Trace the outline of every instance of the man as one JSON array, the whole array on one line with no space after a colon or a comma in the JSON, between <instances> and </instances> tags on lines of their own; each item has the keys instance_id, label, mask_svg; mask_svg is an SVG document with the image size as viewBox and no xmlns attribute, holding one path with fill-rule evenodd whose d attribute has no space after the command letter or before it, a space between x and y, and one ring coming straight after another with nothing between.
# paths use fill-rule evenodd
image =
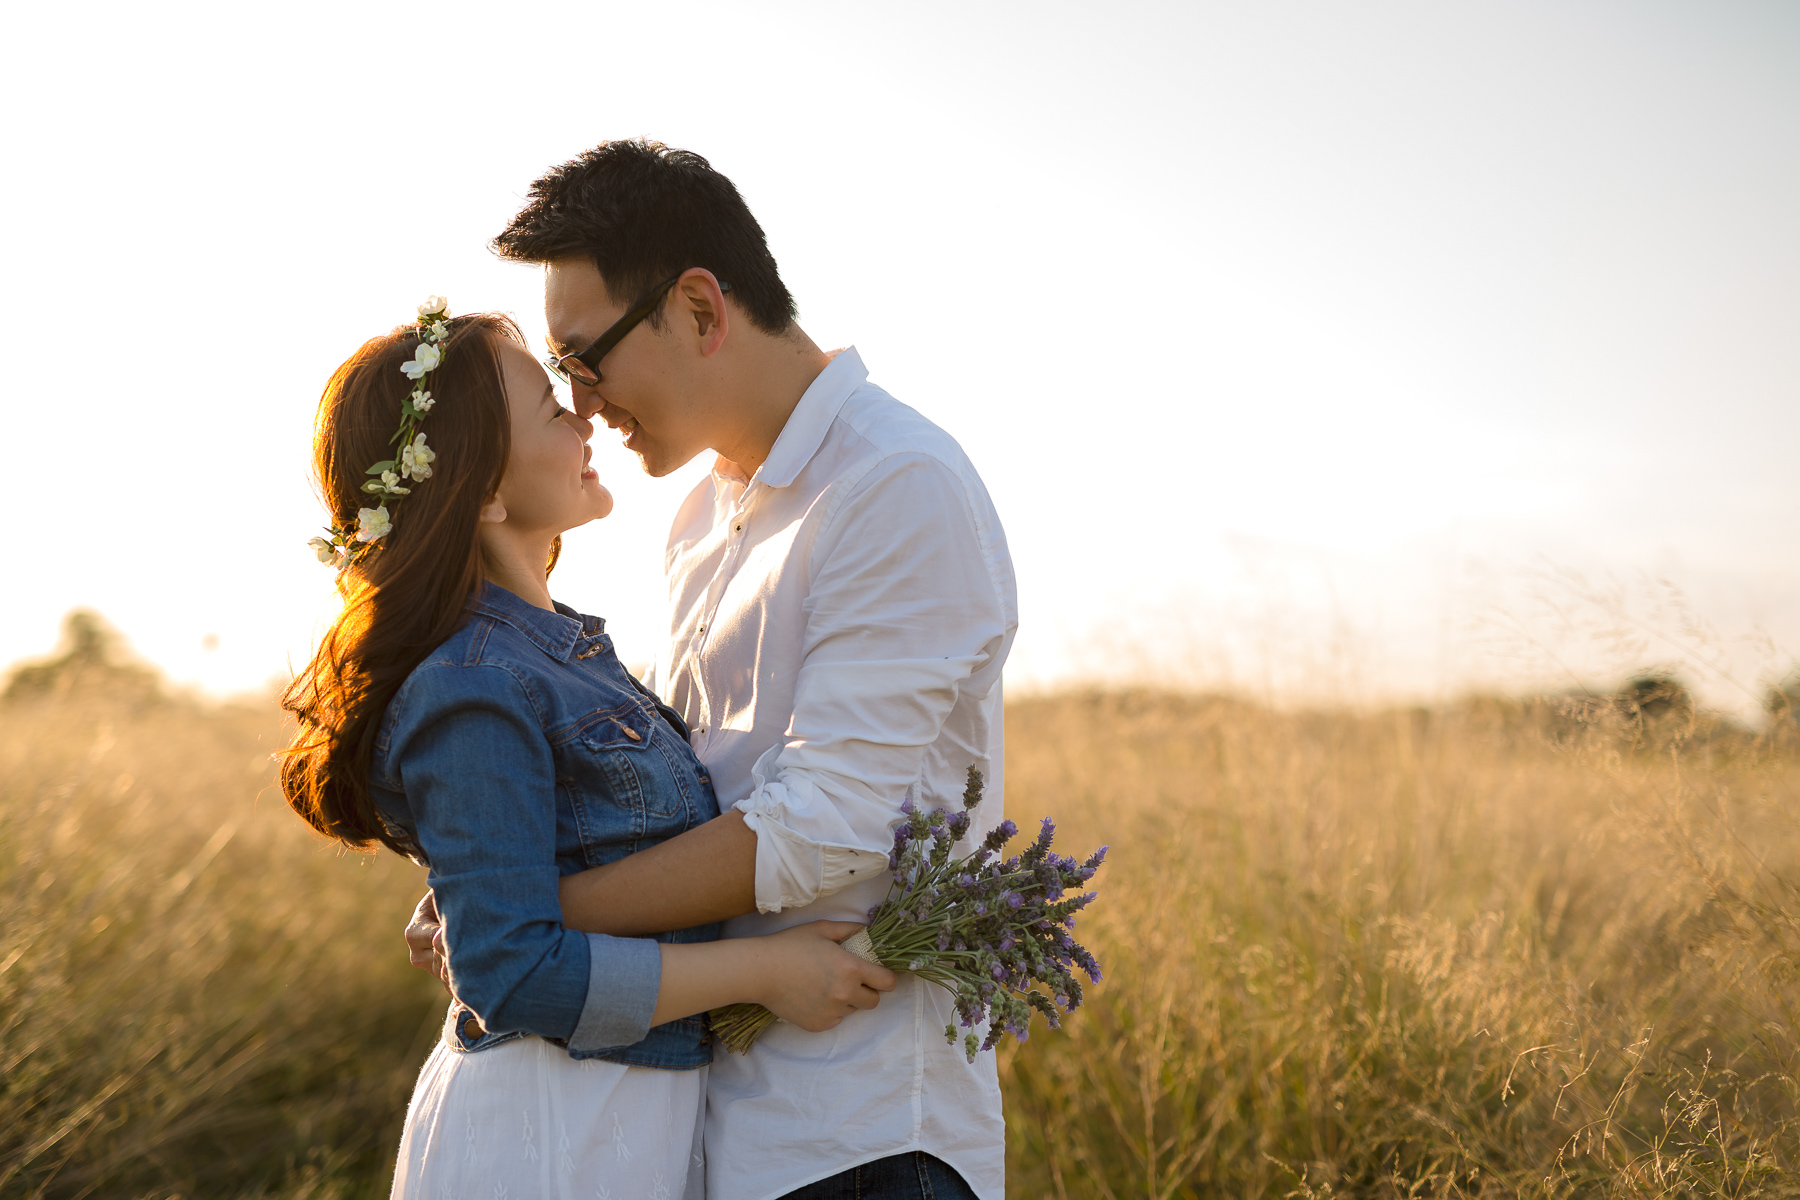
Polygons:
<instances>
[{"instance_id":1,"label":"man","mask_svg":"<svg viewBox=\"0 0 1800 1200\"><path fill-rule=\"evenodd\" d=\"M665 556L671 605L670 639L651 676L654 689L685 718L726 815L685 836L564 881L564 912L577 927L633 935L728 918L727 936L762 933L818 918L858 920L887 893L890 828L906 799L951 804L972 764L990 781L973 841L1002 820L1001 671L1017 625L1014 577L999 520L975 471L950 436L870 383L854 348L827 356L802 331L761 229L730 182L696 155L640 140L602 144L536 181L528 203L494 242L503 258L542 265L555 370L571 384L576 410L617 430L651 476L663 476L710 449L715 467L678 510ZM710 1073L706 1140L711 1199L962 1196L1001 1200L1004 1130L992 1054L971 1065L943 1033L957 1018L945 991L905 974L878 1006L819 1036L777 1024L746 1057L719 1052ZM432 926L424 919L408 930L418 958L429 958Z\"/></svg>"}]
</instances>

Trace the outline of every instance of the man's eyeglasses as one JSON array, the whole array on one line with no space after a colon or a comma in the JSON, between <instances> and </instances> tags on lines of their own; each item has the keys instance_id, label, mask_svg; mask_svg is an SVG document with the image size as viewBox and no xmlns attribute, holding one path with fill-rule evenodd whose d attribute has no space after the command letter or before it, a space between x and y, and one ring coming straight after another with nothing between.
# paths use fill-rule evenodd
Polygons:
<instances>
[{"instance_id":1,"label":"man's eyeglasses","mask_svg":"<svg viewBox=\"0 0 1800 1200\"><path fill-rule=\"evenodd\" d=\"M599 363L627 334L656 310L671 289L681 278L679 274L653 288L646 297L613 324L583 351L545 358L545 367L566 383L595 386L600 382ZM729 283L719 281L721 293L728 293L731 289Z\"/></svg>"}]
</instances>

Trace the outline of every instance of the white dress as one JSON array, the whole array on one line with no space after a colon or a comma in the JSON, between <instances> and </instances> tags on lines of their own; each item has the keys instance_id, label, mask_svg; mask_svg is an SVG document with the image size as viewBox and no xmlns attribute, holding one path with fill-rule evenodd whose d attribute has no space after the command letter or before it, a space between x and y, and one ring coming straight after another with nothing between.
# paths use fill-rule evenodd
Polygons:
<instances>
[{"instance_id":1,"label":"white dress","mask_svg":"<svg viewBox=\"0 0 1800 1200\"><path fill-rule=\"evenodd\" d=\"M391 1196L395 1200L700 1200L704 1195L704 1165L701 1141L708 1069L659 1070L596 1060L572 1060L565 1050L536 1037L525 1037L472 1053L455 1051L440 1041L423 1067L408 1109Z\"/></svg>"}]
</instances>

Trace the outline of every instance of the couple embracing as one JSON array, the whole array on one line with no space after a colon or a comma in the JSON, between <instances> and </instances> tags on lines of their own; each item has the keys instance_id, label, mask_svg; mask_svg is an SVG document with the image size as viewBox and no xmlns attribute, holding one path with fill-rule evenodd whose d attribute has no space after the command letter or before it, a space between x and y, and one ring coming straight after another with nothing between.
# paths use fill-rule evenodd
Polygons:
<instances>
[{"instance_id":1,"label":"couple embracing","mask_svg":"<svg viewBox=\"0 0 1800 1200\"><path fill-rule=\"evenodd\" d=\"M944 1042L957 1017L950 993L841 948L888 891L891 828L911 802L950 802L974 764L1002 794L1001 671L1017 625L1013 572L998 518L975 470L950 436L873 384L854 348L827 355L804 334L759 226L730 182L696 155L640 140L606 143L547 173L493 246L506 259L542 266L551 357L540 364L505 316L453 314L434 296L413 322L368 342L333 375L320 406L314 465L333 524L314 547L337 568L345 609L283 701L299 722L281 777L289 803L320 831L358 846L379 842L430 866L430 890L407 932L416 958L446 981L453 1002L409 1105L392 1194L436 1200L1002 1197L1003 1125L994 1060ZM561 533L609 513L613 501L588 462L594 420L617 430L653 477L712 452L713 470L681 504L667 542L668 638L646 681L621 666L602 621L550 597ZM708 1010L760 1002L782 1018L745 1055L726 1053L708 1034ZM1003 818L996 801L980 808L965 840L979 843Z\"/></svg>"}]
</instances>

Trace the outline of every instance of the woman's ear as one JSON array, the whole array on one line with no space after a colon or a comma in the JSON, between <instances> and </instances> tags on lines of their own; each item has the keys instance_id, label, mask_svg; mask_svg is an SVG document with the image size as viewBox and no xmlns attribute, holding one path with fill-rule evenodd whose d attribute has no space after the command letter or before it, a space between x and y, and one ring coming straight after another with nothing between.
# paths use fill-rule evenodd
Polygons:
<instances>
[{"instance_id":1,"label":"woman's ear","mask_svg":"<svg viewBox=\"0 0 1800 1200\"><path fill-rule=\"evenodd\" d=\"M496 494L487 500L480 509L478 516L478 523L485 523L500 524L506 520L507 511L503 503Z\"/></svg>"}]
</instances>

